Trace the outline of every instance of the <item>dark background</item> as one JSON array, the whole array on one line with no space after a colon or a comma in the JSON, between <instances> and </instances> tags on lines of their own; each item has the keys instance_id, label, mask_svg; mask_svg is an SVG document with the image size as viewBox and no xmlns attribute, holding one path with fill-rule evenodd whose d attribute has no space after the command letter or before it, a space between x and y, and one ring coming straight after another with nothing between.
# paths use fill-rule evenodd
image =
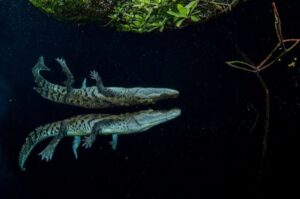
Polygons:
<instances>
[{"instance_id":1,"label":"dark background","mask_svg":"<svg viewBox=\"0 0 300 199\"><path fill-rule=\"evenodd\" d=\"M271 124L266 168L264 172L262 182L258 184L257 179L261 156L264 114L264 93L255 75L231 68L224 64L225 60L242 59L237 49L243 51L256 63L264 57L276 43L271 0L251 0L238 6L231 12L213 19L205 23L174 31L146 34L122 33L95 25L77 25L58 21L45 15L26 1L0 0L0 165L0 198L134 198L154 199L167 198L252 198L267 198L276 196L297 198L299 186L298 169L299 146L300 92L299 85L300 75L300 63L294 69L287 66L300 52L300 45L262 74L271 92ZM77 85L95 69L100 72L106 85L130 87L139 86L168 87L178 89L181 94L178 99L162 102L152 108L163 109L178 107L182 109L182 114L179 118L151 129L144 133L120 137L118 149L112 152L108 143L111 137L100 137L90 150L79 149L79 160L75 160L71 149L72 139L66 137L58 147L51 163L42 162L37 154L46 146L47 142L40 143L28 158L25 172L20 170L17 163L18 153L27 135L37 126L79 114L97 112L55 103L45 100L33 91L34 84L31 70L40 55L45 55L46 64L53 70L45 75L50 81L62 84L64 77L53 58L64 57L76 77ZM285 38L300 37L299 4L297 0L276 1L283 24L283 30ZM119 113L141 109L141 107L99 110L105 113ZM251 129L258 116L256 128Z\"/></svg>"}]
</instances>

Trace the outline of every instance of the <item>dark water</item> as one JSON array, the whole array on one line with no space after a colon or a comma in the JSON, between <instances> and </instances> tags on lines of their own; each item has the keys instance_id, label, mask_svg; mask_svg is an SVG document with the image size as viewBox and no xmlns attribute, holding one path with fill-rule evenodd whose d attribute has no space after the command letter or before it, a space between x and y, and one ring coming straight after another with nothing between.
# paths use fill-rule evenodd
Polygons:
<instances>
[{"instance_id":1,"label":"dark water","mask_svg":"<svg viewBox=\"0 0 300 199\"><path fill-rule=\"evenodd\" d=\"M258 172L260 167L264 117L264 93L255 75L232 69L224 64L225 60L242 59L237 48L245 52L255 63L262 59L276 43L271 2L267 0L253 0L239 6L230 13L221 16L206 23L186 28L182 30L140 35L131 33L122 33L93 25L77 25L60 22L48 17L25 1L0 0L0 194L0 199L13 198L145 198L217 198L234 197L245 198L298 195L299 184L298 177L299 167L297 163L299 147L300 89L298 85L300 80L300 63L294 69L287 66L296 56L299 60L300 47L296 48L285 57L262 74L271 94L271 110L270 133L266 164L261 183L257 184ZM28 159L26 173L20 170L17 163L18 152L27 135L37 126L79 114L88 113L92 111L54 103L43 99L32 90L34 84L31 70L40 55L45 55L47 64L54 70L46 76L54 82L61 83L65 80L53 58L64 56L73 72L79 87L83 78L88 76L90 70L98 70L102 75L106 85L130 87L137 86L169 87L179 90L181 94L178 99L159 103L152 108L163 109L178 107L182 109L182 115L178 118L141 134L121 136L117 151L110 150L109 137L101 137L90 150L79 149L79 160L74 160L71 148L72 139L66 137L58 147L52 161L48 163L41 161L37 155L46 145L46 141L37 146ZM300 37L299 4L297 0L286 0L277 2L283 25L284 37ZM138 107L131 108L107 109L100 112L117 113L141 109ZM257 118L256 127L252 128Z\"/></svg>"}]
</instances>

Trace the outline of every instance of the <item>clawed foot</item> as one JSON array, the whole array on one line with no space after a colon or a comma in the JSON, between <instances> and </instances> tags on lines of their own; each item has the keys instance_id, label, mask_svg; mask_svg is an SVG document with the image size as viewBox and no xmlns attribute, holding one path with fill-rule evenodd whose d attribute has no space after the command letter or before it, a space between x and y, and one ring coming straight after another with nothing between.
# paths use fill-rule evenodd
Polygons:
<instances>
[{"instance_id":1,"label":"clawed foot","mask_svg":"<svg viewBox=\"0 0 300 199\"><path fill-rule=\"evenodd\" d=\"M57 58L55 59L63 68L67 67L66 62L63 58Z\"/></svg>"},{"instance_id":2,"label":"clawed foot","mask_svg":"<svg viewBox=\"0 0 300 199\"><path fill-rule=\"evenodd\" d=\"M94 70L90 72L90 75L91 79L95 80L99 80L100 78L100 77L97 71Z\"/></svg>"},{"instance_id":3,"label":"clawed foot","mask_svg":"<svg viewBox=\"0 0 300 199\"><path fill-rule=\"evenodd\" d=\"M66 75L68 79L67 81L71 84L74 83L74 78L70 70L67 65L65 60L62 58L56 58L55 60L61 65L62 69L62 70Z\"/></svg>"},{"instance_id":4,"label":"clawed foot","mask_svg":"<svg viewBox=\"0 0 300 199\"><path fill-rule=\"evenodd\" d=\"M67 92L66 99L68 94L69 95L70 94L72 90L72 86L75 80L74 81L74 77L67 65L65 60L62 58L56 58L55 60L59 63L61 67L63 72L66 76L67 78L64 82L64 84L67 88Z\"/></svg>"},{"instance_id":5,"label":"clawed foot","mask_svg":"<svg viewBox=\"0 0 300 199\"><path fill-rule=\"evenodd\" d=\"M48 145L43 151L38 154L41 156L41 160L46 160L47 162L51 160L54 153L55 147L54 145Z\"/></svg>"},{"instance_id":6,"label":"clawed foot","mask_svg":"<svg viewBox=\"0 0 300 199\"><path fill-rule=\"evenodd\" d=\"M83 140L83 145L82 146L86 148L86 149L91 148L92 144L94 143L96 139L96 135L95 134L91 134L90 136L85 137L84 142Z\"/></svg>"}]
</instances>

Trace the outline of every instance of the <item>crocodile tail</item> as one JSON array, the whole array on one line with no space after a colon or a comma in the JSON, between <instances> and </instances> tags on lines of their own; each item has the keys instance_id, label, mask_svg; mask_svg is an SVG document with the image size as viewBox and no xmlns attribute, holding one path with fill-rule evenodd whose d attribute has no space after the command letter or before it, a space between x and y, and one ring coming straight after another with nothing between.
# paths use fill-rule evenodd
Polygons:
<instances>
[{"instance_id":1,"label":"crocodile tail","mask_svg":"<svg viewBox=\"0 0 300 199\"><path fill-rule=\"evenodd\" d=\"M50 71L50 70L45 64L43 56L40 56L36 65L32 68L32 72L34 79L34 80L37 85L37 86L33 88L33 89L43 97L52 101L58 102L63 101L66 90L66 88L62 86L54 84L45 79L40 73L42 71ZM60 97L62 99L57 99Z\"/></svg>"},{"instance_id":2,"label":"crocodile tail","mask_svg":"<svg viewBox=\"0 0 300 199\"><path fill-rule=\"evenodd\" d=\"M60 122L55 122L53 123L44 125L37 128L32 132L29 135L26 139L24 144L23 145L19 154L19 165L22 171L23 170L24 172L25 168L24 165L27 159L31 152L38 143L48 138L58 135L59 130L60 126Z\"/></svg>"},{"instance_id":3,"label":"crocodile tail","mask_svg":"<svg viewBox=\"0 0 300 199\"><path fill-rule=\"evenodd\" d=\"M45 70L50 71L50 70L45 64L43 55L42 57L41 55L38 59L38 61L36 65L34 66L33 71L36 70L37 70L38 73L40 70Z\"/></svg>"},{"instance_id":4,"label":"crocodile tail","mask_svg":"<svg viewBox=\"0 0 300 199\"><path fill-rule=\"evenodd\" d=\"M42 71L50 71L50 69L45 65L44 61L44 57L42 56L40 57L39 57L38 61L32 69L32 73L34 78L35 83L41 88L51 88L55 85L46 80L40 73Z\"/></svg>"},{"instance_id":5,"label":"crocodile tail","mask_svg":"<svg viewBox=\"0 0 300 199\"><path fill-rule=\"evenodd\" d=\"M52 89L37 87L33 87L34 90L44 98L57 103L63 103L65 102L66 90L64 87L59 86L58 85L56 89Z\"/></svg>"},{"instance_id":6,"label":"crocodile tail","mask_svg":"<svg viewBox=\"0 0 300 199\"><path fill-rule=\"evenodd\" d=\"M38 61L32 69L32 72L36 82L39 81L41 81L41 79L45 79L40 75L40 71L46 70L44 71L50 71L50 69L45 65L44 61L44 57L42 56L40 57L39 57Z\"/></svg>"}]
</instances>

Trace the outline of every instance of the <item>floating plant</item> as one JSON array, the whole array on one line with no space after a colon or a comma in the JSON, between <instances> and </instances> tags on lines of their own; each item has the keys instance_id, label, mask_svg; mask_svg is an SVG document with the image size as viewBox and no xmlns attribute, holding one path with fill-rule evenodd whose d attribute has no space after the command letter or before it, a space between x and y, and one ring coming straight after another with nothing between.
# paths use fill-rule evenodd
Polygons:
<instances>
[{"instance_id":1,"label":"floating plant","mask_svg":"<svg viewBox=\"0 0 300 199\"><path fill-rule=\"evenodd\" d=\"M245 0L29 0L32 4L47 14L61 20L70 21L78 23L94 22L103 25L107 24L115 28L120 31L126 31L142 33L144 32L161 31L161 32L166 29L174 29L181 28L188 25L203 22L222 13L229 11L239 2Z\"/></svg>"}]
</instances>

